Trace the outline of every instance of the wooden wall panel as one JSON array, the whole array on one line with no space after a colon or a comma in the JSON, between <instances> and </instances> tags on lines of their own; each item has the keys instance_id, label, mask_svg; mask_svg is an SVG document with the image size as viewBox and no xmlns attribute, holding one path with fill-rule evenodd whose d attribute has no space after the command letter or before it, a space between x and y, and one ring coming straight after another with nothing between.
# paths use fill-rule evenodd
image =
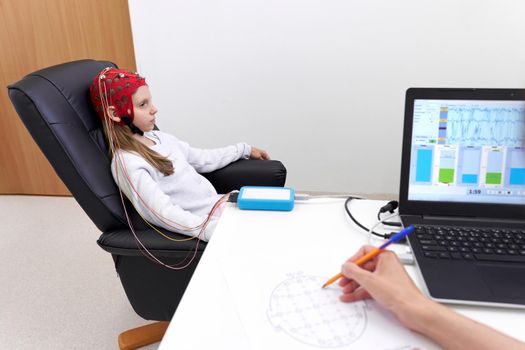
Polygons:
<instances>
[{"instance_id":1,"label":"wooden wall panel","mask_svg":"<svg viewBox=\"0 0 525 350\"><path fill-rule=\"evenodd\" d=\"M30 72L53 65L75 60L88 58L107 60L114 62L123 68L136 69L129 12L127 0L0 0L0 194L70 195L68 191L36 145L18 117L8 97L6 86L17 81Z\"/></svg>"}]
</instances>

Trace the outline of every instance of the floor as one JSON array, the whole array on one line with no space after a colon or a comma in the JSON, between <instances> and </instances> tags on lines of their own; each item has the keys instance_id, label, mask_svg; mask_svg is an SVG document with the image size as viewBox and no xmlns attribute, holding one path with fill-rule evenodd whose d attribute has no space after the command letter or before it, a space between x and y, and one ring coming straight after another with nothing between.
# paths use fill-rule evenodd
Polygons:
<instances>
[{"instance_id":1,"label":"floor","mask_svg":"<svg viewBox=\"0 0 525 350\"><path fill-rule=\"evenodd\" d=\"M149 323L136 315L128 301L114 268L111 256L96 245L98 230L72 197L17 196L0 196L0 220L2 224L0 246L0 349L118 349L117 338L122 331ZM141 349L158 349L158 343Z\"/></svg>"}]
</instances>

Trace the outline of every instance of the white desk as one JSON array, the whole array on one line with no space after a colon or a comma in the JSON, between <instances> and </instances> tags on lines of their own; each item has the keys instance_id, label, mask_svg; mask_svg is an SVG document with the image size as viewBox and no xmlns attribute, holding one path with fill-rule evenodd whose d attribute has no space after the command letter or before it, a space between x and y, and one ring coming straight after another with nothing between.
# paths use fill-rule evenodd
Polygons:
<instances>
[{"instance_id":1,"label":"white desk","mask_svg":"<svg viewBox=\"0 0 525 350\"><path fill-rule=\"evenodd\" d=\"M334 199L320 199L297 204L292 212L243 211L231 204L225 209L212 239L209 243L166 333L159 348L161 350L178 349L249 349L249 344L234 305L219 262L221 256L235 253L239 246L248 251L271 254L276 251L286 250L292 254L307 254L314 257L322 254L335 255L340 263L330 274L338 272L341 264L369 239L367 235L347 218L343 206L344 200ZM511 336L525 341L525 311L519 310L461 306L450 306L455 310L482 323L489 325ZM362 201L351 202L352 212L359 221L368 226L375 222L377 210L385 201ZM416 274L415 266L407 266L408 272L420 288L421 282ZM249 274L249 266L245 268Z\"/></svg>"}]
</instances>

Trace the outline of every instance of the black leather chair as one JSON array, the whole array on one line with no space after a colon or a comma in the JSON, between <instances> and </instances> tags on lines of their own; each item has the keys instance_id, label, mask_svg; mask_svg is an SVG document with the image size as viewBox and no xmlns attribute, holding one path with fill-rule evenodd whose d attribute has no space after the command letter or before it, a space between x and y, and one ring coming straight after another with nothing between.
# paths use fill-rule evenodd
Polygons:
<instances>
[{"instance_id":1,"label":"black leather chair","mask_svg":"<svg viewBox=\"0 0 525 350\"><path fill-rule=\"evenodd\" d=\"M171 319L206 245L203 241L198 248L198 257L190 267L180 271L171 270L151 262L139 251L125 219L120 196L109 169L110 161L100 122L91 106L88 91L93 77L105 67L115 65L109 61L81 60L50 67L28 75L18 82L8 87L10 98L17 112L32 136L76 200L102 233L97 242L101 248L112 254L117 271L127 296L136 313L147 320L167 321ZM280 161L241 160L212 173L204 174L214 185L219 193L226 193L243 185L284 186L287 171ZM194 242L172 242L162 237L144 224L132 206L127 202L128 213L132 213L132 219L137 233L148 249L168 263L180 262L194 246ZM122 344L130 340L119 339L122 348L132 348L149 343L131 340L131 344ZM158 340L152 338L150 342Z\"/></svg>"}]
</instances>

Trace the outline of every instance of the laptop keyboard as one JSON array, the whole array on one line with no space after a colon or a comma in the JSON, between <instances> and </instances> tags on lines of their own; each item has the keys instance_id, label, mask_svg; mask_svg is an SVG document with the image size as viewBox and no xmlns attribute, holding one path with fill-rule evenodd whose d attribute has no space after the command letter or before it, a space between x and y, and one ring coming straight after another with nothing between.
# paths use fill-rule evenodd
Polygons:
<instances>
[{"instance_id":1,"label":"laptop keyboard","mask_svg":"<svg viewBox=\"0 0 525 350\"><path fill-rule=\"evenodd\" d=\"M525 263L525 230L469 227L439 226L425 226L419 225L415 227L415 234L425 257L429 258L442 259L470 260L487 261L518 262Z\"/></svg>"}]
</instances>

